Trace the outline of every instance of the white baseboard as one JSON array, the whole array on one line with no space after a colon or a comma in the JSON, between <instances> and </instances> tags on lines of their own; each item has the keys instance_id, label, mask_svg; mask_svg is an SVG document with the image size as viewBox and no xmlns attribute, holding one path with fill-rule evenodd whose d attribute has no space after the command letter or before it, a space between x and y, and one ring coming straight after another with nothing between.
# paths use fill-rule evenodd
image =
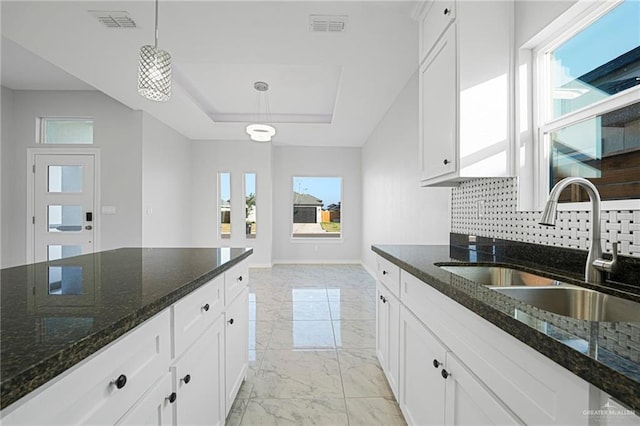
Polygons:
<instances>
[{"instance_id":1,"label":"white baseboard","mask_svg":"<svg viewBox=\"0 0 640 426\"><path fill-rule=\"evenodd\" d=\"M342 264L340 265L349 264L353 264L362 265L361 259L342 259L338 260L334 259L309 259L305 260L295 259L287 260L285 259L273 260L273 265L284 264L302 265L307 264L314 265L325 264L329 265L334 264Z\"/></svg>"}]
</instances>

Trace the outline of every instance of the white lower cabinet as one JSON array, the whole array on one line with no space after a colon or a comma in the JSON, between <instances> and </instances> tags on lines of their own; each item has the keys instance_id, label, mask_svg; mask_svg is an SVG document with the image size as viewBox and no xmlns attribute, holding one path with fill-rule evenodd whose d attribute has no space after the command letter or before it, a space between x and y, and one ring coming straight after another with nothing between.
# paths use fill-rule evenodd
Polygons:
<instances>
[{"instance_id":1,"label":"white lower cabinet","mask_svg":"<svg viewBox=\"0 0 640 426\"><path fill-rule=\"evenodd\" d=\"M248 368L248 322L249 318L248 307L248 296L249 290L245 287L238 296L227 309L225 313L225 390L226 410L225 415L229 413L233 403L242 384L246 377Z\"/></svg>"},{"instance_id":2,"label":"white lower cabinet","mask_svg":"<svg viewBox=\"0 0 640 426\"><path fill-rule=\"evenodd\" d=\"M399 392L398 394L399 359L400 302L387 287L378 280L376 288L376 353L381 366L394 395L398 400Z\"/></svg>"},{"instance_id":3,"label":"white lower cabinet","mask_svg":"<svg viewBox=\"0 0 640 426\"><path fill-rule=\"evenodd\" d=\"M134 407L125 414L116 424L120 426L133 426L148 425L169 426L174 424L174 411L176 400L176 394L173 392L171 374L167 373L138 401Z\"/></svg>"},{"instance_id":4,"label":"white lower cabinet","mask_svg":"<svg viewBox=\"0 0 640 426\"><path fill-rule=\"evenodd\" d=\"M445 409L445 380L441 377L440 364L445 363L446 349L418 319L407 309L403 306L400 311L400 394L399 405L409 425L443 425ZM433 363L437 363L436 368Z\"/></svg>"},{"instance_id":5,"label":"white lower cabinet","mask_svg":"<svg viewBox=\"0 0 640 426\"><path fill-rule=\"evenodd\" d=\"M594 416L587 414L592 410L601 410L607 403L593 397L594 387L571 372L404 270L400 270L400 298L396 301L381 281L377 282L376 352L408 425L457 425L526 424L585 425L592 424ZM395 332L397 334L398 356L397 367L393 367L392 358ZM399 313L396 327L393 317L394 300ZM393 378L393 370L398 372L397 381ZM634 415L624 420L637 421ZM381 296L392 303L384 303Z\"/></svg>"},{"instance_id":6,"label":"white lower cabinet","mask_svg":"<svg viewBox=\"0 0 640 426\"><path fill-rule=\"evenodd\" d=\"M175 424L180 425L224 425L225 420L224 379L224 333L223 316L210 326L182 356L172 365L171 370L173 377L173 388L176 396L175 407Z\"/></svg>"},{"instance_id":7,"label":"white lower cabinet","mask_svg":"<svg viewBox=\"0 0 640 426\"><path fill-rule=\"evenodd\" d=\"M456 356L448 352L444 367L441 371L442 376L446 376L445 383L445 425L515 425L524 423L508 410L500 400L494 396L490 390L480 382Z\"/></svg>"},{"instance_id":8,"label":"white lower cabinet","mask_svg":"<svg viewBox=\"0 0 640 426\"><path fill-rule=\"evenodd\" d=\"M402 306L400 318L401 329L400 342L400 383L401 387L399 403L408 423L412 425L510 425L523 424L485 387L436 336L406 308Z\"/></svg>"}]
</instances>

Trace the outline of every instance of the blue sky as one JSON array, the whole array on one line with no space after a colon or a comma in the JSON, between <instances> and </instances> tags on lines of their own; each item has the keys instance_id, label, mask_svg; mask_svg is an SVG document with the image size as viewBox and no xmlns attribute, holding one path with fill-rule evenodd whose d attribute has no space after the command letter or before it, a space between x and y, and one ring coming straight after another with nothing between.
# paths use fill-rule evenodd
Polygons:
<instances>
[{"instance_id":1,"label":"blue sky","mask_svg":"<svg viewBox=\"0 0 640 426\"><path fill-rule=\"evenodd\" d=\"M323 200L323 206L326 207L331 204L336 204L341 201L341 177L293 177L293 191L304 194L309 194L314 196Z\"/></svg>"},{"instance_id":2,"label":"blue sky","mask_svg":"<svg viewBox=\"0 0 640 426\"><path fill-rule=\"evenodd\" d=\"M554 57L561 62L564 67L570 69L572 77L578 77L640 45L640 0L626 0L594 23L587 29L577 34L554 51Z\"/></svg>"}]
</instances>

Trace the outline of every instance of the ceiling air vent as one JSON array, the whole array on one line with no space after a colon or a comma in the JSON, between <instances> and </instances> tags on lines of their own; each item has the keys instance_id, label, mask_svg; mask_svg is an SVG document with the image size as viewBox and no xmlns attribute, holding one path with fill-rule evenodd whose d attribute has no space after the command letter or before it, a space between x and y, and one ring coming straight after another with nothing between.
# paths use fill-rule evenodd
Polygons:
<instances>
[{"instance_id":1,"label":"ceiling air vent","mask_svg":"<svg viewBox=\"0 0 640 426\"><path fill-rule=\"evenodd\" d=\"M345 31L348 19L348 15L310 15L309 19L310 27L310 32L341 32Z\"/></svg>"},{"instance_id":2,"label":"ceiling air vent","mask_svg":"<svg viewBox=\"0 0 640 426\"><path fill-rule=\"evenodd\" d=\"M127 11L89 11L97 20L105 26L109 28L137 28L135 21L130 17Z\"/></svg>"}]
</instances>

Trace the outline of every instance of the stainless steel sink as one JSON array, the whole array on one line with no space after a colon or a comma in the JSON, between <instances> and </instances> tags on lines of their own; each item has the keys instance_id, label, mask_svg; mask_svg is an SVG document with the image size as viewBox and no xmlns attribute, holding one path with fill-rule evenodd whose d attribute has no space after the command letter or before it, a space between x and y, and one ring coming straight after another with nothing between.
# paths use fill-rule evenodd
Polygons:
<instances>
[{"instance_id":1,"label":"stainless steel sink","mask_svg":"<svg viewBox=\"0 0 640 426\"><path fill-rule=\"evenodd\" d=\"M640 322L640 303L581 287L570 285L551 287L499 287L494 290L544 310L558 314L582 320L612 322Z\"/></svg>"},{"instance_id":2,"label":"stainless steel sink","mask_svg":"<svg viewBox=\"0 0 640 426\"><path fill-rule=\"evenodd\" d=\"M481 284L494 287L511 286L549 286L561 284L560 282L553 279L507 267L491 266L459 265L441 265L440 268Z\"/></svg>"}]
</instances>

